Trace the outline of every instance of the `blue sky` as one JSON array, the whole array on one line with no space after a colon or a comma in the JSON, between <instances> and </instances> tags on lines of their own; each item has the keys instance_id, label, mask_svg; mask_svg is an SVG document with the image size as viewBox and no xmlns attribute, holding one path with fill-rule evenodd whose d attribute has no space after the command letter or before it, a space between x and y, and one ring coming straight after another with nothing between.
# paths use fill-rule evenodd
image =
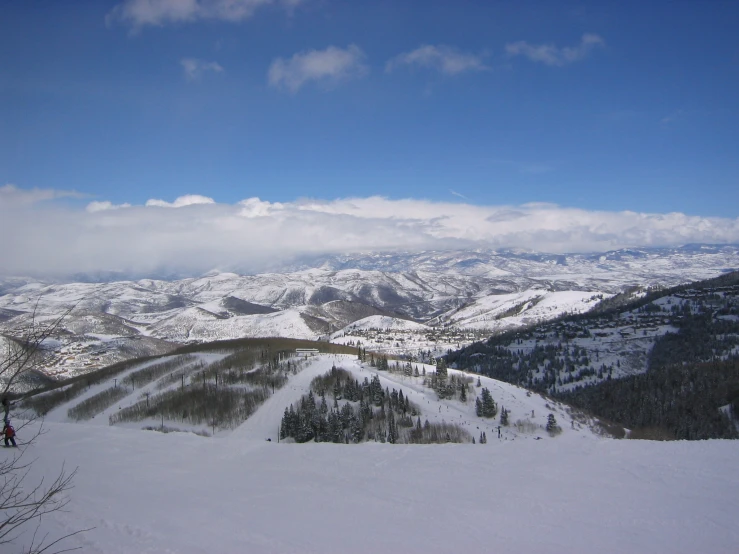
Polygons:
<instances>
[{"instance_id":1,"label":"blue sky","mask_svg":"<svg viewBox=\"0 0 739 554\"><path fill-rule=\"evenodd\" d=\"M0 3L0 206L6 215L30 204L25 219L90 219L71 241L79 245L104 225L118 227L162 220L163 206L202 206L191 219L215 224L204 215L218 208L251 216L306 210L306 199L317 199L320 213L356 219L355 207L380 210L374 216L393 220L414 212L413 225L425 229L482 208L478 227L423 231L423 235L558 251L698 241L739 242L739 4L732 2L563 2L263 0L211 0L29 1ZM484 226L513 214L525 213L529 227L512 230ZM550 205L551 225L537 223L541 202Z\"/></svg>"},{"instance_id":2,"label":"blue sky","mask_svg":"<svg viewBox=\"0 0 739 554\"><path fill-rule=\"evenodd\" d=\"M452 190L475 204L514 204L548 202L584 208L737 216L739 163L739 5L731 2L618 2L606 3L398 1L349 2L308 0L287 6L278 2L245 2L252 15L228 18L205 10L225 1L198 0L203 9L184 21L176 21L167 7L189 3L151 0L144 2L4 2L0 10L0 181L20 186L73 190L116 203L142 203L153 197L171 200L183 194L202 194L224 203L255 196L273 201L289 201L303 196L330 199L352 195L462 201ZM271 64L302 52L349 49L354 44L360 69L341 77L308 79L295 90L268 82ZM480 65L447 74L434 61L399 63L387 72L387 61L426 45L476 59ZM529 49L551 44L552 52L581 46L585 33L600 39L574 60L534 60L524 52L511 53L511 46L524 41ZM122 13L158 6L160 18L150 25ZM183 60L212 65L187 78Z\"/></svg>"}]
</instances>

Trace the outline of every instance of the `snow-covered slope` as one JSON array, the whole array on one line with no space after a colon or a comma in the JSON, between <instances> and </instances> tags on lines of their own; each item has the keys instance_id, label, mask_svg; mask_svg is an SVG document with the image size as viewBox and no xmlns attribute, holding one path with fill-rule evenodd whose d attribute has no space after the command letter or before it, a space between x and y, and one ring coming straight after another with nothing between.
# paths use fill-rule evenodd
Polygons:
<instances>
[{"instance_id":1,"label":"snow-covered slope","mask_svg":"<svg viewBox=\"0 0 739 554\"><path fill-rule=\"evenodd\" d=\"M355 330L380 329L387 330L398 330L417 331L421 332L430 330L429 326L411 321L394 318L386 316L371 316L354 322L347 326L348 329Z\"/></svg>"},{"instance_id":2,"label":"snow-covered slope","mask_svg":"<svg viewBox=\"0 0 739 554\"><path fill-rule=\"evenodd\" d=\"M549 320L566 313L581 313L588 310L601 300L610 296L609 294L578 291L551 291L533 289L518 293L493 295L478 299L454 312L447 314L438 318L439 323L465 328L478 328L492 331L529 325Z\"/></svg>"},{"instance_id":3,"label":"snow-covered slope","mask_svg":"<svg viewBox=\"0 0 739 554\"><path fill-rule=\"evenodd\" d=\"M491 422L475 417L471 402L439 401L413 379L382 373L382 386L402 387L430 418L459 422L477 433L487 428L488 444L402 445L378 444L279 444L274 440L284 407L304 394L312 378L340 365L360 378L375 372L349 356L326 355L314 359L237 429L208 439L189 433L162 434L96 422L72 424L52 416L48 432L24 454L36 460L28 477L31 482L57 473L62 463L79 469L68 510L44 517L39 532L50 540L82 528L93 529L65 540L63 546L93 553L164 552L192 553L221 552L279 553L330 552L590 552L733 552L739 540L739 527L734 520L739 494L739 478L731 465L739 452L739 440L661 443L607 439L596 436L586 426L570 425L566 409L549 404L563 428L562 434L552 438L539 428L550 411L547 400L518 388L482 378L496 400L511 410L511 420L531 418L535 430L521 433L510 427L498 439ZM29 540L32 529L15 543L18 549Z\"/></svg>"},{"instance_id":4,"label":"snow-covered slope","mask_svg":"<svg viewBox=\"0 0 739 554\"><path fill-rule=\"evenodd\" d=\"M178 342L275 335L313 339L327 336L370 316L388 316L400 321L384 326L400 331L409 319L439 329L459 331L453 336L438 336L431 342L414 340L414 347L441 353L491 333L589 309L595 302L627 286L670 285L718 275L729 268L739 267L739 247L690 246L677 249L625 250L594 255L552 255L513 251L470 251L378 254L328 257L288 268L290 272L253 275L215 272L201 277L170 281L147 279L106 283L47 283L17 279L5 279L0 300L0 332L10 332L28 323L34 311L38 320L51 320L73 307L63 326L65 345L81 351L98 348L93 335L113 337L143 337ZM83 372L101 364L81 354L64 367L67 373ZM160 344L148 343L150 353L160 353ZM419 327L416 339L427 329Z\"/></svg>"}]
</instances>

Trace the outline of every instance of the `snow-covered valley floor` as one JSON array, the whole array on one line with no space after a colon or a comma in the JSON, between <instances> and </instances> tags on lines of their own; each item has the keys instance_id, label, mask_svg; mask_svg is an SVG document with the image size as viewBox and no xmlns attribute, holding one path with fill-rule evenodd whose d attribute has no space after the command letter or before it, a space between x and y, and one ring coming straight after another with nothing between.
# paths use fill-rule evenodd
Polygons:
<instances>
[{"instance_id":1,"label":"snow-covered valley floor","mask_svg":"<svg viewBox=\"0 0 739 554\"><path fill-rule=\"evenodd\" d=\"M67 540L59 546L92 553L370 553L527 552L531 553L624 552L736 552L739 544L739 476L735 462L739 457L739 441L657 442L604 439L564 424L561 436L506 434L501 441L488 432L488 444L400 445L369 443L355 445L291 444L264 441L267 436L274 438L284 407L304 393L311 377L328 370L335 363L370 376L371 368L360 369L354 360L323 356L295 377L234 432L207 439L190 433L164 434L127 427L47 421L48 432L24 453L35 459L28 482L57 474L62 465L79 468L67 510L46 516L39 530L51 539L84 528L95 528ZM508 397L516 392L503 385L490 388L496 400L507 398L514 419L542 398L518 396L519 407ZM466 407L451 407L449 417L475 424ZM428 396L423 418L438 413L434 397ZM422 407L419 389L400 383ZM8 552L19 551L26 534ZM1 450L3 457L16 453L13 449Z\"/></svg>"}]
</instances>

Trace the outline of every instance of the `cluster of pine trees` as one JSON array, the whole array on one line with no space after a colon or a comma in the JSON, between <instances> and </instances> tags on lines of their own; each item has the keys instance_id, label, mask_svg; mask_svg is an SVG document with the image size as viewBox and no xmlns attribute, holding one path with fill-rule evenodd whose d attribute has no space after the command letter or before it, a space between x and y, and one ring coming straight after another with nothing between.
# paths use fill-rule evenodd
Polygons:
<instances>
[{"instance_id":1,"label":"cluster of pine trees","mask_svg":"<svg viewBox=\"0 0 739 554\"><path fill-rule=\"evenodd\" d=\"M424 385L429 387L435 391L440 399L458 399L464 403L467 401L471 378L455 374L449 375L445 358L440 358L437 363L436 371L431 373L428 379L424 379Z\"/></svg>"},{"instance_id":2,"label":"cluster of pine trees","mask_svg":"<svg viewBox=\"0 0 739 554\"><path fill-rule=\"evenodd\" d=\"M560 393L556 396L565 402L635 430L652 429L661 431L660 436L678 439L739 438L736 429L729 415L719 409L723 406L739 403L739 360L732 360L653 367L646 373L605 382L595 387L584 387L570 392Z\"/></svg>"},{"instance_id":3,"label":"cluster of pine trees","mask_svg":"<svg viewBox=\"0 0 739 554\"><path fill-rule=\"evenodd\" d=\"M660 359L659 364L710 361L715 358L730 358L739 345L739 323L734 316L739 314L739 271L716 279L670 289L650 290L645 297L634 299L633 294L625 294L621 300L605 300L597 308L583 314L571 315L530 328L501 334L448 355L446 360L455 367L475 371L501 380L552 394L560 387L574 383L587 385L612 378L614 370L620 363L601 363L597 340L602 337L611 342L613 329L619 329L629 335L646 336L660 326L671 325L680 329L679 335L656 340L652 360ZM526 350L516 348L524 340L541 342ZM576 344L578 338L594 341L587 350Z\"/></svg>"},{"instance_id":4,"label":"cluster of pine trees","mask_svg":"<svg viewBox=\"0 0 739 554\"><path fill-rule=\"evenodd\" d=\"M405 375L407 377L423 377L423 385L429 387L437 393L439 399L458 399L462 402L467 402L467 398L471 380L470 378L455 374L449 375L446 361L443 357L436 360L436 371L427 374L424 366L419 373L419 367L408 361L401 363L397 360L390 364L386 356L379 356L375 362L374 354L370 353L370 365L379 369L392 373ZM362 352L361 348L358 356L362 359Z\"/></svg>"},{"instance_id":5,"label":"cluster of pine trees","mask_svg":"<svg viewBox=\"0 0 739 554\"><path fill-rule=\"evenodd\" d=\"M595 375L600 379L609 377L615 369L614 364L600 363L598 352L590 353L577 345L559 342L555 344L536 344L527 351L517 350L514 345L506 346L499 345L491 346L481 344L475 348L475 352L468 353L462 358L458 352L449 357L460 367L464 367L495 378L537 390L548 391L554 386L560 386L583 381Z\"/></svg>"},{"instance_id":6,"label":"cluster of pine trees","mask_svg":"<svg viewBox=\"0 0 739 554\"><path fill-rule=\"evenodd\" d=\"M280 439L289 437L300 443L312 440L316 442L355 443L371 440L390 443L469 442L469 435L458 426L451 424L430 424L427 420L421 425L420 408L411 402L402 390L382 388L378 375L360 382L344 369L333 367L330 372L313 380L309 393L303 396L297 404L286 407L280 426ZM327 395L333 398L327 401Z\"/></svg>"},{"instance_id":7,"label":"cluster of pine trees","mask_svg":"<svg viewBox=\"0 0 739 554\"><path fill-rule=\"evenodd\" d=\"M494 401L488 388L483 387L480 396L477 397L475 403L476 415L479 417L494 418L497 414L497 405Z\"/></svg>"}]
</instances>

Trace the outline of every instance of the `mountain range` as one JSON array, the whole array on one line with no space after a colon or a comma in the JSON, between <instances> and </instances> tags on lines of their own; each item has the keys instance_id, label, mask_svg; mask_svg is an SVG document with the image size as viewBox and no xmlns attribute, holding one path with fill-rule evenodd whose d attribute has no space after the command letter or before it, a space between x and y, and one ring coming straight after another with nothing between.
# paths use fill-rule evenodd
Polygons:
<instances>
[{"instance_id":1,"label":"mountain range","mask_svg":"<svg viewBox=\"0 0 739 554\"><path fill-rule=\"evenodd\" d=\"M351 330L393 327L396 335L377 348L396 354L425 350L442 353L499 331L529 325L571 313L582 313L613 295L630 288L664 287L717 276L739 267L739 247L735 245L687 245L679 248L627 249L600 253L556 255L515 250L485 250L373 253L331 256L295 261L270 274L242 275L213 271L205 275L173 280L146 279L93 282L78 275L75 282L6 276L0 279L0 330L7 337L32 321L51 321L72 308L49 346L58 354L47 369L50 375L70 376L134 356L160 354L180 344L232 338L278 336L309 339L325 338L356 345Z\"/></svg>"}]
</instances>

